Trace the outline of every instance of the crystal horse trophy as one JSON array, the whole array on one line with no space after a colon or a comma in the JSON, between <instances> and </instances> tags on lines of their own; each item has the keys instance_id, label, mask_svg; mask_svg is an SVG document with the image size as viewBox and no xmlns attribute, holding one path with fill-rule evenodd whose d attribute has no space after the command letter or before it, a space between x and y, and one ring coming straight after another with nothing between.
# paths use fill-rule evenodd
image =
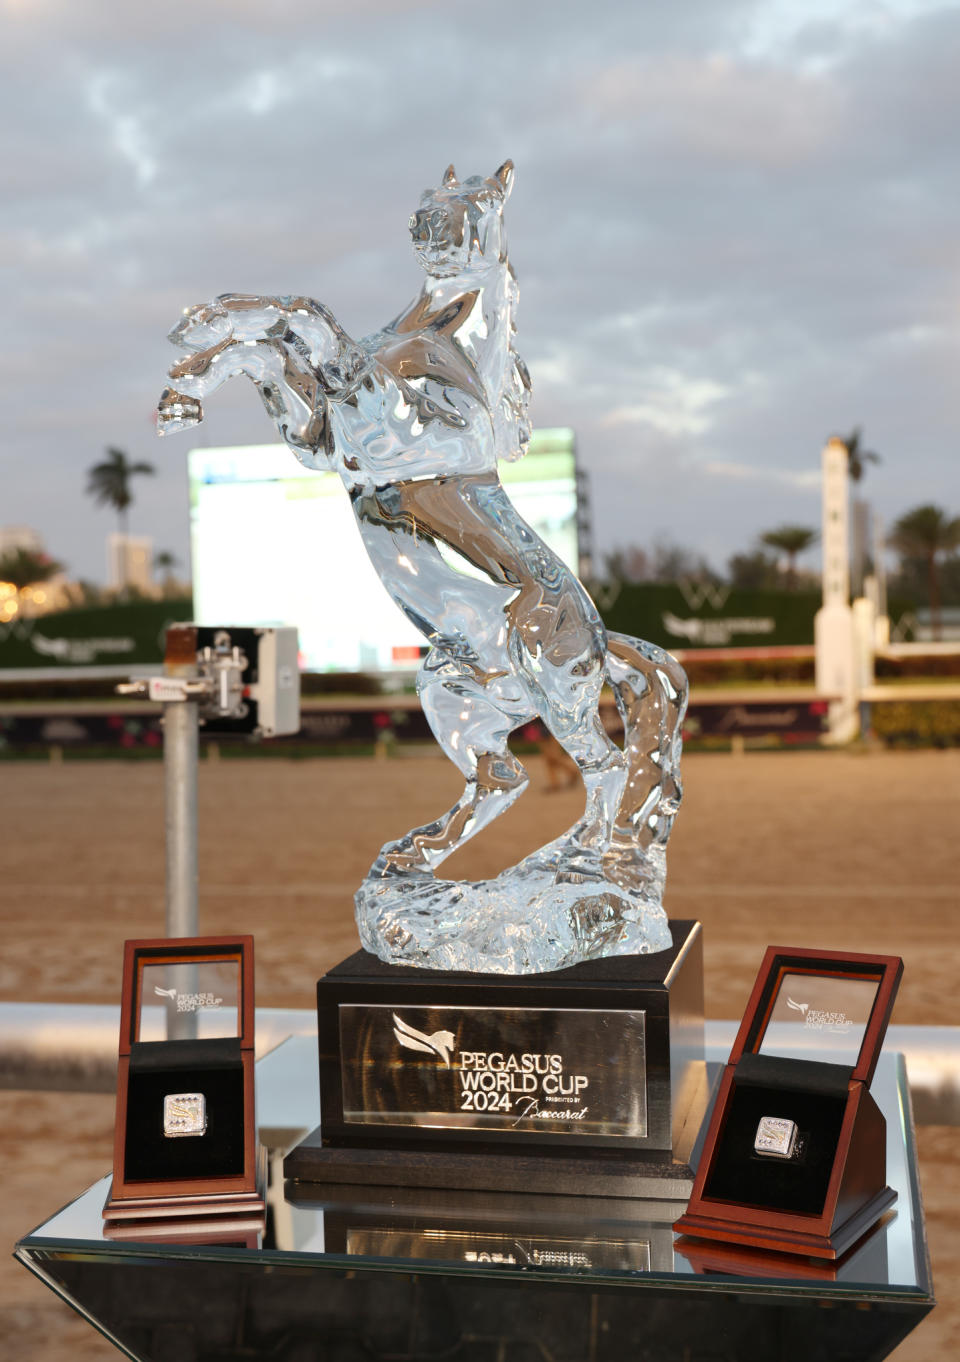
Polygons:
<instances>
[{"instance_id":1,"label":"crystal horse trophy","mask_svg":"<svg viewBox=\"0 0 960 1362\"><path fill-rule=\"evenodd\" d=\"M652 644L607 631L583 585L519 515L500 484L497 461L520 459L529 440L530 377L514 345L518 287L507 254L503 212L515 173L509 161L490 177L458 180L452 165L409 220L415 254L427 277L417 298L381 331L355 342L324 305L306 297L228 294L187 310L169 337L186 355L172 367L157 412L160 433L188 428L203 420L202 400L235 375L250 377L287 445L308 469L336 470L346 487L365 548L388 593L431 645L416 678L421 705L438 743L465 777L464 793L447 812L384 845L355 896L362 946L388 962L436 969L521 974L552 970L603 957L661 951L672 943L662 903L666 844L680 802L680 735L687 694L685 674L673 658ZM491 880L467 882L437 878L436 867L506 810L528 787L526 771L507 745L512 732L538 718L577 764L586 790L585 813L566 833ZM623 747L608 737L598 712L604 685L614 693L625 728Z\"/></svg>"}]
</instances>

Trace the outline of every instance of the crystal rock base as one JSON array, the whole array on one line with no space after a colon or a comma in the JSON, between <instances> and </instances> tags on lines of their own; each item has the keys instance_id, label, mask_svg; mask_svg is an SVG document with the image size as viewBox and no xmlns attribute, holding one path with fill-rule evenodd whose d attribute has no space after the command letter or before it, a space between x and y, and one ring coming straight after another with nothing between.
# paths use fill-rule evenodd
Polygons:
<instances>
[{"instance_id":1,"label":"crystal rock base","mask_svg":"<svg viewBox=\"0 0 960 1362\"><path fill-rule=\"evenodd\" d=\"M606 881L557 883L555 866L530 858L490 881L444 881L424 872L382 878L369 875L355 895L359 934L364 948L388 963L440 970L508 974L530 974L562 969L584 961L619 955L652 954L669 948L673 941L662 904L627 892Z\"/></svg>"}]
</instances>

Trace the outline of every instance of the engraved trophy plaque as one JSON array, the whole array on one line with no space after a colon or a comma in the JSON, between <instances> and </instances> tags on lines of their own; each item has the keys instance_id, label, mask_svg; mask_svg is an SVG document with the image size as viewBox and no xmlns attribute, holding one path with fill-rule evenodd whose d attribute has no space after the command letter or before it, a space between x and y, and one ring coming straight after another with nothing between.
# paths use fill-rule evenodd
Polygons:
<instances>
[{"instance_id":1,"label":"engraved trophy plaque","mask_svg":"<svg viewBox=\"0 0 960 1362\"><path fill-rule=\"evenodd\" d=\"M572 572L517 513L499 481L498 462L523 457L529 438L530 374L515 348L517 284L507 253L504 210L515 176L509 160L490 176L459 179L453 167L423 196L409 223L415 255L427 278L415 300L379 332L354 341L325 305L309 297L229 294L187 310L170 337L184 355L172 368L157 411L160 433L189 428L203 419L203 400L233 376L250 378L286 444L308 468L335 470L345 485L363 542L385 588L430 645L417 677L418 698L439 745L464 776L464 792L447 812L383 845L355 896L362 951L320 981L319 1000L324 1149L396 1145L409 1153L416 1141L453 1148L575 1147L671 1157L678 1088L697 1088L703 1065L699 933L693 924L669 924L663 906L666 846L681 799L679 756L688 684L677 662L656 645L606 631L594 603ZM572 828L491 880L459 881L436 876L441 863L524 794L528 776L509 746L510 733L538 718L576 763L584 786L585 810ZM625 730L622 746L607 733L598 715L603 687L613 692ZM535 1055L552 1057L549 1072L523 1066ZM682 1015L672 1024L668 1000L683 993ZM287 1172L308 1176L294 1156Z\"/></svg>"}]
</instances>

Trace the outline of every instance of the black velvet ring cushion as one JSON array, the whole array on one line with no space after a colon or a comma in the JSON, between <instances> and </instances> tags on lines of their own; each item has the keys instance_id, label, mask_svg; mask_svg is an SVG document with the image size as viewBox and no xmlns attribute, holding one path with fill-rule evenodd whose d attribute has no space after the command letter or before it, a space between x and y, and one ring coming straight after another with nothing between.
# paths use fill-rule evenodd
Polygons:
<instances>
[{"instance_id":1,"label":"black velvet ring cushion","mask_svg":"<svg viewBox=\"0 0 960 1362\"><path fill-rule=\"evenodd\" d=\"M846 1105L852 1068L841 1065L752 1054L743 1056L737 1066L722 1129L703 1195L709 1198L788 1213L822 1215ZM798 1152L792 1159L785 1159L757 1154L753 1146L761 1118L776 1117L793 1121L798 1129Z\"/></svg>"},{"instance_id":2,"label":"black velvet ring cushion","mask_svg":"<svg viewBox=\"0 0 960 1362\"><path fill-rule=\"evenodd\" d=\"M145 1182L238 1176L244 1172L244 1114L243 1071L239 1038L138 1043L132 1047L128 1083L125 1155L125 1180ZM204 1135L172 1137L164 1136L163 1121L164 1098L170 1094L202 1093L205 1099L207 1127Z\"/></svg>"}]
</instances>

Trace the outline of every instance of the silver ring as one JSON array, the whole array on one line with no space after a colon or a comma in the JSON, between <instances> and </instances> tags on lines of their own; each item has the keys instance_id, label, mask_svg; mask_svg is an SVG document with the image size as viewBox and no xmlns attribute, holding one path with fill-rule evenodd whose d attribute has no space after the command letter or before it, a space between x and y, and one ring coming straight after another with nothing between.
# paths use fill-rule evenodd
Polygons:
<instances>
[{"instance_id":1,"label":"silver ring","mask_svg":"<svg viewBox=\"0 0 960 1362\"><path fill-rule=\"evenodd\" d=\"M759 1155L787 1159L791 1158L795 1150L798 1132L796 1124L792 1120L770 1116L763 1116L759 1122L754 1141L754 1150Z\"/></svg>"},{"instance_id":2,"label":"silver ring","mask_svg":"<svg viewBox=\"0 0 960 1362\"><path fill-rule=\"evenodd\" d=\"M207 1120L205 1096L201 1093L166 1094L163 1106L163 1133L166 1138L176 1138L205 1135L207 1127Z\"/></svg>"}]
</instances>

